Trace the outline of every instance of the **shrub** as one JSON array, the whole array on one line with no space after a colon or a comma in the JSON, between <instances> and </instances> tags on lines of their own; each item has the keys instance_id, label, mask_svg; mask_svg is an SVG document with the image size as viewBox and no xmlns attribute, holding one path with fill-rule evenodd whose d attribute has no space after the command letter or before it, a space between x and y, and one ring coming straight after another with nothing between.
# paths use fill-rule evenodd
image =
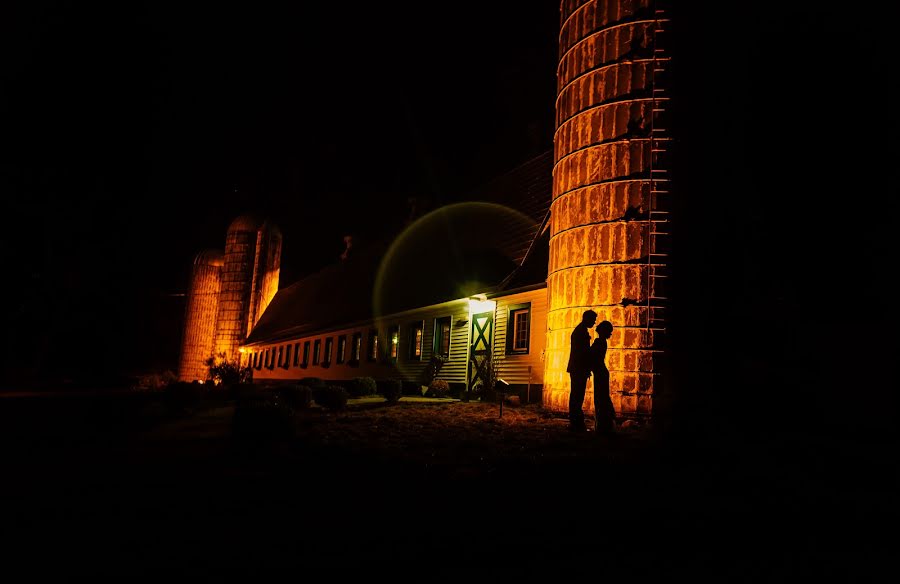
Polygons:
<instances>
[{"instance_id":1,"label":"shrub","mask_svg":"<svg viewBox=\"0 0 900 584\"><path fill-rule=\"evenodd\" d=\"M444 357L438 354L433 354L422 373L421 381L421 385L429 386L436 377L442 368L446 360Z\"/></svg>"},{"instance_id":2,"label":"shrub","mask_svg":"<svg viewBox=\"0 0 900 584\"><path fill-rule=\"evenodd\" d=\"M229 361L224 352L217 356L212 356L207 359L205 363L208 368L208 379L217 384L222 384L229 385L239 383L247 383L252 381L252 368L248 366L241 366L238 361Z\"/></svg>"},{"instance_id":3,"label":"shrub","mask_svg":"<svg viewBox=\"0 0 900 584\"><path fill-rule=\"evenodd\" d=\"M276 401L289 407L295 410L304 409L308 409L312 402L312 389L305 385L289 385L276 390Z\"/></svg>"},{"instance_id":4,"label":"shrub","mask_svg":"<svg viewBox=\"0 0 900 584\"><path fill-rule=\"evenodd\" d=\"M139 376L132 387L132 389L139 390L163 390L170 385L178 381L176 375L170 370L166 370L162 372L157 372Z\"/></svg>"},{"instance_id":5,"label":"shrub","mask_svg":"<svg viewBox=\"0 0 900 584\"><path fill-rule=\"evenodd\" d=\"M349 395L347 391L342 387L337 385L330 385L325 387L314 390L314 396L316 403L329 410L336 411L345 409Z\"/></svg>"},{"instance_id":6,"label":"shrub","mask_svg":"<svg viewBox=\"0 0 900 584\"><path fill-rule=\"evenodd\" d=\"M389 403L396 403L400 398L402 394L402 382L398 379L386 379L381 382L381 393Z\"/></svg>"},{"instance_id":7,"label":"shrub","mask_svg":"<svg viewBox=\"0 0 900 584\"><path fill-rule=\"evenodd\" d=\"M377 385L375 381L372 377L355 377L348 385L349 394L354 397L361 397L375 394L377 390Z\"/></svg>"},{"instance_id":8,"label":"shrub","mask_svg":"<svg viewBox=\"0 0 900 584\"><path fill-rule=\"evenodd\" d=\"M325 382L321 378L315 377L304 377L297 383L304 385L313 389L322 388L326 386Z\"/></svg>"},{"instance_id":9,"label":"shrub","mask_svg":"<svg viewBox=\"0 0 900 584\"><path fill-rule=\"evenodd\" d=\"M440 398L447 397L450 388L447 380L437 379L431 382L426 393L426 397L436 397Z\"/></svg>"}]
</instances>

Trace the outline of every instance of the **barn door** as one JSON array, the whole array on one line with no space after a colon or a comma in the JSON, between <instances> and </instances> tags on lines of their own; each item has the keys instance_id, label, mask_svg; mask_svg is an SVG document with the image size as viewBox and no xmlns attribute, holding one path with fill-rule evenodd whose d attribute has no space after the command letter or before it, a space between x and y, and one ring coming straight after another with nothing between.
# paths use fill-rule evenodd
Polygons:
<instances>
[{"instance_id":1,"label":"barn door","mask_svg":"<svg viewBox=\"0 0 900 584\"><path fill-rule=\"evenodd\" d=\"M469 354L468 375L468 384L467 389L470 393L480 379L484 383L485 368L486 362L490 358L493 320L493 312L486 312L471 315L471 337L472 341Z\"/></svg>"}]
</instances>

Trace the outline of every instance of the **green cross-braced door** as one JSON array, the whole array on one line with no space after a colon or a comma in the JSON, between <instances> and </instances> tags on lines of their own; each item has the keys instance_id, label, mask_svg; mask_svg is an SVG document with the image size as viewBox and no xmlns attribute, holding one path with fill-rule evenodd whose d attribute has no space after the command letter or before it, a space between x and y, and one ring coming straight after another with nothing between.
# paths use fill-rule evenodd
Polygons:
<instances>
[{"instance_id":1,"label":"green cross-braced door","mask_svg":"<svg viewBox=\"0 0 900 584\"><path fill-rule=\"evenodd\" d=\"M493 320L493 312L486 312L472 315L471 322L471 336L472 340L468 368L469 392L473 389L479 380L486 382L484 377L487 362L490 358Z\"/></svg>"}]
</instances>

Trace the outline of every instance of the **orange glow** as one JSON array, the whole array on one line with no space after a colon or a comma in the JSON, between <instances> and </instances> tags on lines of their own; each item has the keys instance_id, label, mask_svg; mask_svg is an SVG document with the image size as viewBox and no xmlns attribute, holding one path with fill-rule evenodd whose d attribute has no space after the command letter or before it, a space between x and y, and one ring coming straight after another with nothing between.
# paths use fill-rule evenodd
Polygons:
<instances>
[{"instance_id":1,"label":"orange glow","mask_svg":"<svg viewBox=\"0 0 900 584\"><path fill-rule=\"evenodd\" d=\"M668 57L664 57L663 10L654 10L652 20L642 15L650 0L590 0L563 3L554 142L553 198L551 208L546 349L544 355L544 406L557 411L567 411L571 383L567 371L572 331L588 307L615 326L606 355L610 376L610 398L619 414L651 414L654 389L658 389L659 361L662 350L664 289L666 260L667 213L660 211L668 191L665 169L666 138L662 116L666 108L664 73ZM592 411L592 388L589 384L583 409ZM591 18L573 17L576 13L596 15Z\"/></svg>"}]
</instances>

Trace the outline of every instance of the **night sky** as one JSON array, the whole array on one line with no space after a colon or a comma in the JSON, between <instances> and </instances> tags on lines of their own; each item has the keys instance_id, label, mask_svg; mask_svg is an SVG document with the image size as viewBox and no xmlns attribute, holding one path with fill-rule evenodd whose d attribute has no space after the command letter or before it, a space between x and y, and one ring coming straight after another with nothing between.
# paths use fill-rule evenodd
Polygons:
<instances>
[{"instance_id":1,"label":"night sky","mask_svg":"<svg viewBox=\"0 0 900 584\"><path fill-rule=\"evenodd\" d=\"M376 235L407 218L409 196L433 207L459 198L465 190L551 147L558 5L553 1L535 2L455 2L436 13L418 3L277 3L268 7L257 4L130 3L96 8L65 3L20 5L3 36L11 70L3 90L3 177L10 241L24 244L4 245L4 260L26 282L12 294L14 329L38 327L50 334L29 333L29 344L45 342L55 364L84 362L59 353L75 350L71 342L90 344L93 363L122 364L132 369L174 367L184 298L167 296L185 291L193 254L204 248L221 248L229 221L247 211L274 217L285 235L282 280L286 284L338 258L346 233Z\"/></svg>"},{"instance_id":2,"label":"night sky","mask_svg":"<svg viewBox=\"0 0 900 584\"><path fill-rule=\"evenodd\" d=\"M184 298L192 256L202 248L220 248L230 219L247 211L273 216L284 232L282 283L286 284L336 259L345 233L378 234L403 222L411 195L434 207L457 199L468 189L552 147L558 1L506 1L441 3L208 3L124 3L95 8L68 3L23 3L4 16L0 180L5 206L2 250L5 273L5 373L39 371L56 380L102 371L129 374L176 366ZM790 335L823 335L837 321L875 332L881 315L862 318L854 306L881 312L887 299L885 270L893 240L887 219L896 208L895 189L887 179L897 149L885 140L896 125L896 72L881 19L857 17L816 3L794 3L779 8L694 2L682 7L672 74L680 112L671 125L678 142L673 179L681 182L681 213L692 218L681 232L681 288L696 290L680 317L702 326L728 318L738 322L776 317L801 323ZM729 272L740 292L727 303L709 286L711 273ZM845 268L854 262L864 277L869 286L853 286ZM861 245L852 250L841 244L841 230ZM710 311L697 297L731 308ZM848 210L858 219L848 226L841 219ZM756 327L761 342L774 329Z\"/></svg>"}]
</instances>

